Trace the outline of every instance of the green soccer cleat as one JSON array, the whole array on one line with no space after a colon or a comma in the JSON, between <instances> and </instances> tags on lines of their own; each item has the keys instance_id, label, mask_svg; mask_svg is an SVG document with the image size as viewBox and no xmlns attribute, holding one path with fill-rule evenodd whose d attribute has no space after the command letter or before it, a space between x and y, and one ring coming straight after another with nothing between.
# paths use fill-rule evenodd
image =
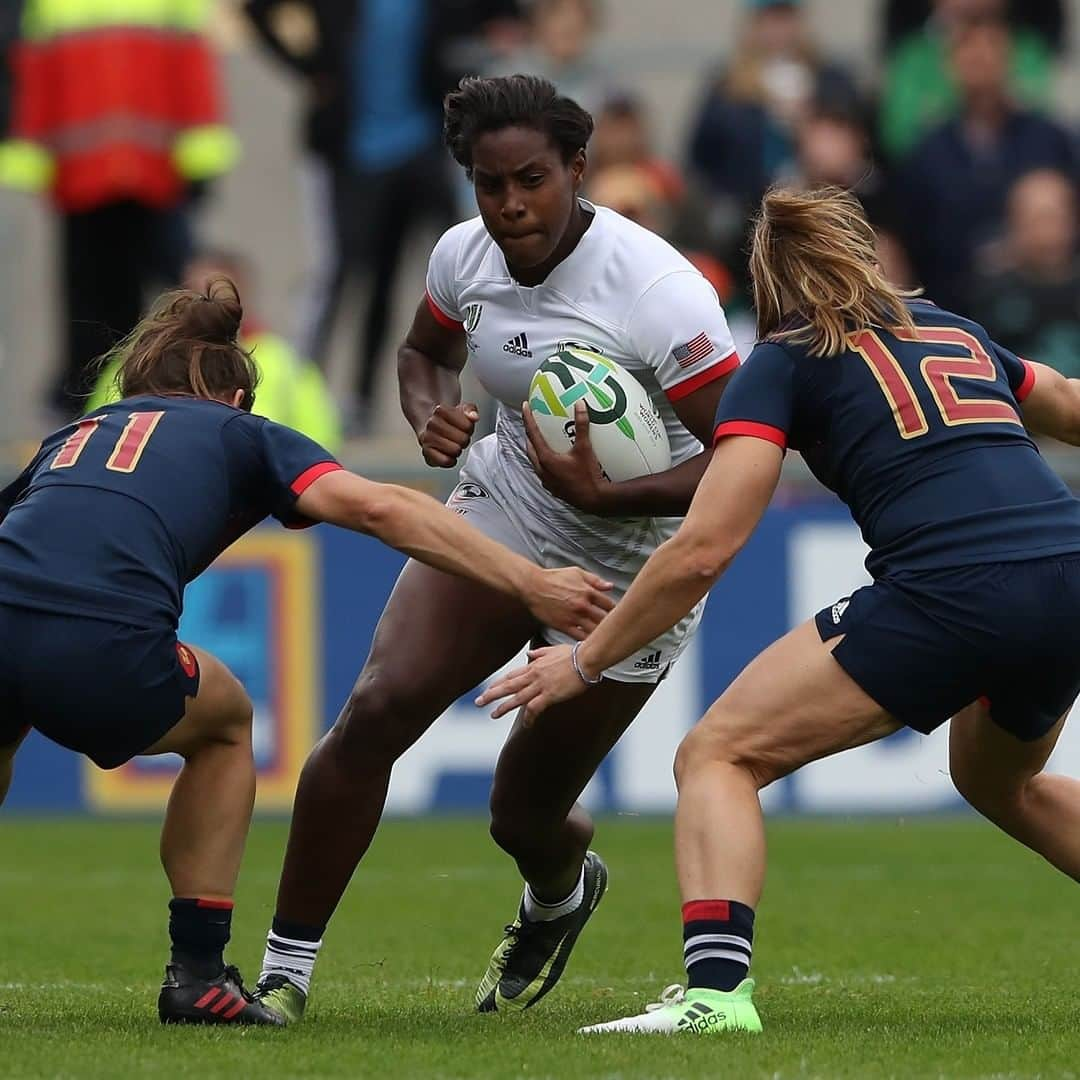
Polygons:
<instances>
[{"instance_id":1,"label":"green soccer cleat","mask_svg":"<svg viewBox=\"0 0 1080 1080\"><path fill-rule=\"evenodd\" d=\"M667 986L658 1003L647 1005L645 1013L605 1023L580 1028L579 1033L589 1034L614 1032L670 1034L684 1033L697 1034L711 1034L730 1031L762 1032L762 1023L752 1000L754 980L746 978L732 992L700 988L685 990L679 985Z\"/></svg>"},{"instance_id":2,"label":"green soccer cleat","mask_svg":"<svg viewBox=\"0 0 1080 1080\"><path fill-rule=\"evenodd\" d=\"M554 987L562 975L576 940L605 893L608 878L606 866L596 853L589 851L584 861L584 896L581 905L574 911L557 919L536 922L526 919L522 905L514 922L505 928L505 936L493 954L476 994L476 1006L479 1012L518 1011L534 1006Z\"/></svg>"},{"instance_id":3,"label":"green soccer cleat","mask_svg":"<svg viewBox=\"0 0 1080 1080\"><path fill-rule=\"evenodd\" d=\"M291 1025L297 1023L302 1019L306 1005L307 995L290 981L286 976L278 974L269 974L260 979L256 986L254 996L261 1005L278 1017L284 1025Z\"/></svg>"}]
</instances>

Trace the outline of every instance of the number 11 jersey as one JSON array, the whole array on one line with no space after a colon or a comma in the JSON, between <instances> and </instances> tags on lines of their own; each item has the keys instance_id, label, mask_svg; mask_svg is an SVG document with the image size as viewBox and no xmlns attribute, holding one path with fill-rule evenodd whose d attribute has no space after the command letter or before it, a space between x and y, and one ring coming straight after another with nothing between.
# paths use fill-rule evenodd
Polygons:
<instances>
[{"instance_id":1,"label":"number 11 jersey","mask_svg":"<svg viewBox=\"0 0 1080 1080\"><path fill-rule=\"evenodd\" d=\"M40 610L119 620L138 627L177 627L185 585L250 528L271 514L292 528L312 524L294 511L297 498L316 478L341 467L323 447L291 429L218 402L190 397L149 395L129 398L109 405L49 436L23 474L0 494L0 603Z\"/></svg>"}]
</instances>

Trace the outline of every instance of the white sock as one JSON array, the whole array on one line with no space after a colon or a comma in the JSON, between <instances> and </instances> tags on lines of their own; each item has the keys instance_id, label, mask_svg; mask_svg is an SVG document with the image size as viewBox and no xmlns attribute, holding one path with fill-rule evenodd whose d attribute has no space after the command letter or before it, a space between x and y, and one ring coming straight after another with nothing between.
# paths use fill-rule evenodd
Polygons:
<instances>
[{"instance_id":1,"label":"white sock","mask_svg":"<svg viewBox=\"0 0 1080 1080\"><path fill-rule=\"evenodd\" d=\"M283 938L271 932L268 933L260 980L269 975L283 975L306 995L308 994L314 966L322 941L314 942Z\"/></svg>"},{"instance_id":2,"label":"white sock","mask_svg":"<svg viewBox=\"0 0 1080 1080\"><path fill-rule=\"evenodd\" d=\"M523 905L526 918L533 922L554 920L575 911L583 902L584 894L584 864L575 887L564 900L551 904L537 900L528 884L526 884L523 897Z\"/></svg>"}]
</instances>

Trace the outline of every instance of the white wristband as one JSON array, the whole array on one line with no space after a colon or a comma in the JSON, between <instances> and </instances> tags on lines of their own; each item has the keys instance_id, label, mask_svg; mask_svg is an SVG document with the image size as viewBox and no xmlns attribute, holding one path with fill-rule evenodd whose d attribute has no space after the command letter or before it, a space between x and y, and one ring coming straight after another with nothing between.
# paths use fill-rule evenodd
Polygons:
<instances>
[{"instance_id":1,"label":"white wristband","mask_svg":"<svg viewBox=\"0 0 1080 1080\"><path fill-rule=\"evenodd\" d=\"M572 664L576 673L583 683L590 686L599 684L602 680L602 673L593 679L587 677L580 665L578 657L578 651L582 642L576 642L572 647L571 656Z\"/></svg>"}]
</instances>

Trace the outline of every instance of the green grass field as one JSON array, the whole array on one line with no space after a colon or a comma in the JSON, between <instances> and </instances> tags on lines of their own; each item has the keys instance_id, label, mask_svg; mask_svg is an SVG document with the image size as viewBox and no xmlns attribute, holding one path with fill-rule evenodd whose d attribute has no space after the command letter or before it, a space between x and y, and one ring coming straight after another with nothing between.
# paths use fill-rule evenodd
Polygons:
<instances>
[{"instance_id":1,"label":"green grass field","mask_svg":"<svg viewBox=\"0 0 1080 1080\"><path fill-rule=\"evenodd\" d=\"M978 821L778 822L771 827L771 873L759 919L754 966L765 1035L716 1038L580 1037L575 1026L635 1011L683 974L668 822L624 818L602 821L596 843L611 868L611 891L581 941L559 989L534 1012L520 1017L478 1016L470 1009L474 986L516 902L516 877L477 821L394 822L384 827L330 929L306 1022L290 1031L162 1029L155 1018L156 991L166 950L166 886L156 864L156 828L149 824L9 819L0 822L0 1077L358 1077L686 1078L691 1077L1043 1077L1080 1075L1080 926L1077 887ZM279 823L258 823L248 847L230 956L254 982L273 899L285 828Z\"/></svg>"}]
</instances>

